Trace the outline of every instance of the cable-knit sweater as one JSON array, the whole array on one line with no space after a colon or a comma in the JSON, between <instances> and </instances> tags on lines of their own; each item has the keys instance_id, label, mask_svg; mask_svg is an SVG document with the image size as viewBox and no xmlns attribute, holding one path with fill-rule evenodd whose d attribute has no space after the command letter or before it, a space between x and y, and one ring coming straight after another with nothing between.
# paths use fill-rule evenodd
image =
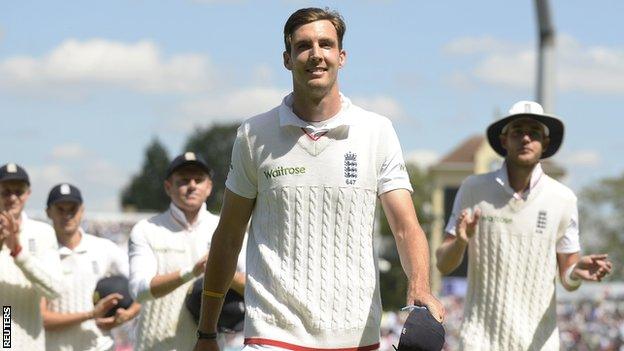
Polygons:
<instances>
[{"instance_id":1,"label":"cable-knit sweater","mask_svg":"<svg viewBox=\"0 0 624 351\"><path fill-rule=\"evenodd\" d=\"M22 213L20 233L20 242L23 248L21 252L15 259L10 256L10 251L4 244L0 251L0 306L11 306L11 350L45 350L45 336L39 302L42 296L52 299L59 296L61 288L60 276L61 270L57 249L57 241L52 227L45 223L29 219L26 214Z\"/></svg>"},{"instance_id":2,"label":"cable-knit sweater","mask_svg":"<svg viewBox=\"0 0 624 351\"><path fill-rule=\"evenodd\" d=\"M219 218L207 212L204 206L198 223L194 226L186 228L182 226L183 218L175 218L170 210L149 219L140 221L132 230L129 246L131 279L131 290L139 297L139 301L142 305L136 329L135 350L191 350L195 344L197 327L190 313L184 306L184 301L189 288L194 281L189 281L163 297L155 298L148 291L138 294L137 281L134 276L140 267L136 266L144 263L133 256L139 251L148 252L154 257L156 266L153 272L159 275L179 271L195 264L203 255L207 254L213 233Z\"/></svg>"},{"instance_id":3,"label":"cable-knit sweater","mask_svg":"<svg viewBox=\"0 0 624 351\"><path fill-rule=\"evenodd\" d=\"M247 247L247 270L245 335L247 344L271 345L289 349L334 349L373 350L379 347L379 326L381 311L376 256L373 244L373 223L377 195L398 188L411 189L403 162L398 140L389 120L351 105L343 96L343 123L328 130L320 139L305 134L299 126L284 121L284 114L293 113L285 104L269 112L246 121L241 127L234 147L232 166L226 185L233 192L256 200Z\"/></svg>"},{"instance_id":4,"label":"cable-knit sweater","mask_svg":"<svg viewBox=\"0 0 624 351\"><path fill-rule=\"evenodd\" d=\"M576 198L572 191L555 180L545 175L530 193L526 200L514 198L501 187L494 186L494 172L483 175L471 176L462 185L464 194L461 208L480 209L482 213L475 236L469 241L468 290L466 298L464 320L461 330L461 349L482 351L493 350L559 350L559 337L556 323L555 284L557 272L556 242L564 233L570 221L572 205L576 203Z\"/></svg>"}]
</instances>

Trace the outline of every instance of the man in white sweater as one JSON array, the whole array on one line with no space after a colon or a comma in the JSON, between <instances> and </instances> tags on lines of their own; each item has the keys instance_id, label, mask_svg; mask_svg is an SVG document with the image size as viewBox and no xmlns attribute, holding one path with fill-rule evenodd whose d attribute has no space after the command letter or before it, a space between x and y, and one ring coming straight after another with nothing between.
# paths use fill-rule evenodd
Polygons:
<instances>
[{"instance_id":1,"label":"man in white sweater","mask_svg":"<svg viewBox=\"0 0 624 351\"><path fill-rule=\"evenodd\" d=\"M164 187L171 200L169 210L147 220L143 220L136 224L131 233L129 245L130 269L130 291L134 299L143 304L136 330L135 350L190 350L194 343L196 325L190 313L184 305L185 297L195 278L203 274L208 250L211 245L211 239L219 218L207 211L205 202L212 191L211 170L201 156L189 151L176 157L170 164L165 176ZM244 275L239 272L231 287L243 294Z\"/></svg>"},{"instance_id":2,"label":"man in white sweater","mask_svg":"<svg viewBox=\"0 0 624 351\"><path fill-rule=\"evenodd\" d=\"M437 249L437 267L444 274L450 273L460 264L464 253L468 247L468 288L463 322L460 335L461 350L559 350L559 337L556 321L555 283L557 271L562 284L569 291L577 289L583 280L599 281L611 271L611 263L605 255L580 256L577 199L572 191L542 171L540 160L552 156L560 147L564 133L564 125L557 117L545 114L539 104L529 101L520 101L512 106L507 116L489 126L487 130L488 141L494 150L506 159L503 165L498 171L466 178L458 191L451 216L446 228L447 235L441 247Z\"/></svg>"},{"instance_id":3,"label":"man in white sweater","mask_svg":"<svg viewBox=\"0 0 624 351\"><path fill-rule=\"evenodd\" d=\"M65 183L54 186L50 191L47 202L47 215L52 221L59 247L57 252L61 260L64 288L60 297L54 300L41 299L41 308L46 335L46 351L97 351L112 350L115 342L108 331L136 317L141 305L134 303L126 309L119 306L111 317L106 314L115 306L122 297L119 293L115 293L103 296L94 307L93 298L94 291L99 280L105 277L116 275L128 276L128 259L126 254L112 241L85 233L80 226L84 210L82 195L78 187Z\"/></svg>"},{"instance_id":4,"label":"man in white sweater","mask_svg":"<svg viewBox=\"0 0 624 351\"><path fill-rule=\"evenodd\" d=\"M61 273L60 261L56 250L57 244L53 229L47 224L28 218L23 209L31 193L29 177L25 170L15 163L9 163L0 167L0 305L10 308L11 337L3 341L3 347L15 350L45 350L45 334L43 328L40 307L38 302L42 296L52 299L60 295L61 287L60 277Z\"/></svg>"},{"instance_id":5,"label":"man in white sweater","mask_svg":"<svg viewBox=\"0 0 624 351\"><path fill-rule=\"evenodd\" d=\"M346 25L337 12L308 7L294 12L285 24L283 64L292 74L293 90L278 107L245 121L239 129L234 146L220 221L214 236L206 269L202 313L195 350L218 350L215 340L217 320L225 292L232 278L248 221L252 219L247 246L247 271L245 333L245 350L311 350L315 349L374 350L379 348L381 307L376 256L373 244L373 228L376 200L380 200L395 237L402 264L408 279L407 303L428 306L435 319L442 320L444 312L440 302L430 294L428 250L426 238L418 222L410 195L411 188L398 139L389 119L355 106L339 91L338 72L346 62L346 53L341 45Z\"/></svg>"}]
</instances>

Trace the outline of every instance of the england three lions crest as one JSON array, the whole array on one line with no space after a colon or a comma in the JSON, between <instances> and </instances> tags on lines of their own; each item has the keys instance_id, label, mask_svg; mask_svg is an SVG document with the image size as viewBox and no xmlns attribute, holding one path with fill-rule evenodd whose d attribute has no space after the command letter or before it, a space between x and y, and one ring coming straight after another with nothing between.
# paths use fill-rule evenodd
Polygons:
<instances>
[{"instance_id":1,"label":"england three lions crest","mask_svg":"<svg viewBox=\"0 0 624 351\"><path fill-rule=\"evenodd\" d=\"M347 185L355 185L357 178L357 154L349 152L344 155L344 171L345 181Z\"/></svg>"}]
</instances>

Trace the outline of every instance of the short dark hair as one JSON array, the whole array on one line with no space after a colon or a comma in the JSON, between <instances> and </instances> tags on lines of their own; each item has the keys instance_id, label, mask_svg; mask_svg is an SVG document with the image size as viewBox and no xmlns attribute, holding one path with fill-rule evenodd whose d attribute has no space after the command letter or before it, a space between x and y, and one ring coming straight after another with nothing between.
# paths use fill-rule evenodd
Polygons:
<instances>
[{"instance_id":1,"label":"short dark hair","mask_svg":"<svg viewBox=\"0 0 624 351\"><path fill-rule=\"evenodd\" d=\"M291 45L292 35L296 29L303 25L313 22L323 20L327 20L332 23L336 30L338 38L338 45L339 49L342 49L343 38L346 31L346 25L341 15L337 11L331 10L328 8L323 9L319 8L304 8L298 10L291 15L286 22L284 28L284 40L286 53L291 51Z\"/></svg>"}]
</instances>

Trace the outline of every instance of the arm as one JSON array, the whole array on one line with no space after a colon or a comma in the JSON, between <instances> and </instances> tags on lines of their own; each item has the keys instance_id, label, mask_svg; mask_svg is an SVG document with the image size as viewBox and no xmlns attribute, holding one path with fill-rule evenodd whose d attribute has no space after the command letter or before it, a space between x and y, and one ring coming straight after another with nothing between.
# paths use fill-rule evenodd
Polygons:
<instances>
[{"instance_id":1,"label":"arm","mask_svg":"<svg viewBox=\"0 0 624 351\"><path fill-rule=\"evenodd\" d=\"M168 294L195 277L200 275L203 271L206 259L205 256L191 267L165 274L157 275L157 262L156 257L146 237L148 235L137 225L132 232L129 245L130 269L130 277L129 282L131 295L136 301L140 303L147 300L161 297Z\"/></svg>"},{"instance_id":2,"label":"arm","mask_svg":"<svg viewBox=\"0 0 624 351\"><path fill-rule=\"evenodd\" d=\"M437 262L436 266L441 273L446 275L450 273L460 265L463 259L466 248L470 239L474 236L480 216L480 212L478 208L472 217L467 210L463 210L457 219L455 229L455 235L448 232L442 244L436 251L436 256Z\"/></svg>"},{"instance_id":3,"label":"arm","mask_svg":"<svg viewBox=\"0 0 624 351\"><path fill-rule=\"evenodd\" d=\"M436 256L437 260L436 267L443 275L447 275L456 269L461 263L463 259L465 251L467 247L467 243L454 235L447 233L442 245L436 250Z\"/></svg>"},{"instance_id":4,"label":"arm","mask_svg":"<svg viewBox=\"0 0 624 351\"><path fill-rule=\"evenodd\" d=\"M5 212L0 215L1 228L0 235L4 243L14 256L14 262L24 275L33 285L33 286L41 295L51 299L58 297L61 293L62 284L60 279L61 269L60 258L57 250L55 246L56 240L54 233L40 233L42 238L36 238L37 244L42 245L36 256L23 249L20 243L20 228L12 215ZM43 234L48 234L50 240L46 240Z\"/></svg>"},{"instance_id":5,"label":"arm","mask_svg":"<svg viewBox=\"0 0 624 351\"><path fill-rule=\"evenodd\" d=\"M429 283L429 252L428 245L425 235L418 221L409 192L403 188L383 193L380 197L382 205L395 239L402 266L408 279L407 305L413 304L426 306L434 317L440 321L444 319L444 309L441 303L431 295Z\"/></svg>"},{"instance_id":6,"label":"arm","mask_svg":"<svg viewBox=\"0 0 624 351\"><path fill-rule=\"evenodd\" d=\"M43 320L43 325L46 331L60 330L83 322L90 319L96 319L96 322L104 317L104 316L111 308L115 306L122 297L120 294L114 293L107 296L98 301L93 310L73 313L61 313L52 311L47 308L47 300L43 297L40 302L40 308Z\"/></svg>"},{"instance_id":7,"label":"arm","mask_svg":"<svg viewBox=\"0 0 624 351\"><path fill-rule=\"evenodd\" d=\"M203 256L198 262L197 261L191 269L181 270L165 274L154 276L151 280L149 285L151 294L154 298L159 298L168 294L195 277L197 277L203 273L206 264L207 256Z\"/></svg>"},{"instance_id":8,"label":"arm","mask_svg":"<svg viewBox=\"0 0 624 351\"><path fill-rule=\"evenodd\" d=\"M238 195L226 188L219 224L213 236L204 278L204 290L220 294L225 294L230 286L236 269L237 258L242 245L246 228L252 212L255 200L246 198ZM216 331L218 318L222 307L223 299L203 295L200 318L198 330L208 333ZM207 349L216 349L216 342L212 340L199 340L195 348L196 350Z\"/></svg>"}]
</instances>

